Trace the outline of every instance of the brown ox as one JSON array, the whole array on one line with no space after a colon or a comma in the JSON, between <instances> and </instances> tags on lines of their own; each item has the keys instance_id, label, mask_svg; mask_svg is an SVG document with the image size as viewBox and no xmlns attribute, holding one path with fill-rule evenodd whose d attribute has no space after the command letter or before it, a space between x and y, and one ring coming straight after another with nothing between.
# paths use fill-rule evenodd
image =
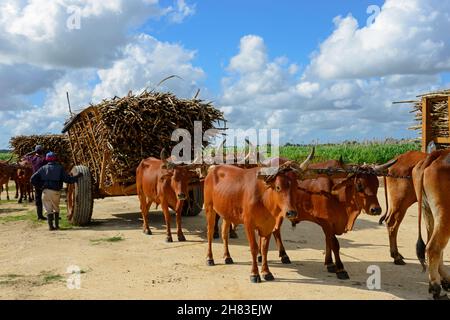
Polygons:
<instances>
[{"instance_id":1,"label":"brown ox","mask_svg":"<svg viewBox=\"0 0 450 320\"><path fill-rule=\"evenodd\" d=\"M308 221L316 223L322 227L326 240L326 251L325 262L328 272L335 273L339 279L349 279L348 274L345 270L339 255L340 246L336 236L352 230L357 218L363 209L368 215L379 215L382 211L377 198L377 192L379 185L377 175L395 163L393 161L384 165L378 166L362 166L353 174L345 178L334 178L322 177L301 181L296 196L296 207L299 214L292 224L295 225L302 221ZM291 264L281 239L281 226L284 218L279 216L273 233L279 251L279 255L283 264ZM342 161L332 161L311 165L309 169L318 169L337 168L345 170L358 168L345 166ZM331 251L334 253L336 263L333 262ZM280 159L281 164L286 160Z\"/></svg>"},{"instance_id":2,"label":"brown ox","mask_svg":"<svg viewBox=\"0 0 450 320\"><path fill-rule=\"evenodd\" d=\"M170 225L171 221L169 208L173 209L176 213L177 235L179 241L186 241L181 225L181 216L184 202L188 196L188 186L191 180L197 176L194 172L190 171L194 166L176 165L167 161L163 151L161 154L161 160L154 158L149 158L142 161L139 165L136 172L136 184L143 222L143 232L149 235L152 235L148 222L148 213L151 206L154 203L161 206L164 216L166 224L167 242L173 242Z\"/></svg>"},{"instance_id":3,"label":"brown ox","mask_svg":"<svg viewBox=\"0 0 450 320\"><path fill-rule=\"evenodd\" d=\"M408 209L412 205L417 202L417 199L412 179L405 177L411 177L413 169L419 162L427 157L427 154L417 151L411 151L397 157L397 163L390 167L388 173L396 177L387 177L385 180L385 192L387 208L386 213L380 220L380 224L386 221L389 239L390 250L390 254L396 265L405 265L404 258L399 252L397 242L398 231Z\"/></svg>"},{"instance_id":4,"label":"brown ox","mask_svg":"<svg viewBox=\"0 0 450 320\"><path fill-rule=\"evenodd\" d=\"M16 177L16 167L15 165L10 163L12 158L12 156L9 160L5 161L0 161L0 195L3 191L3 186L4 184L6 193L7 197L7 200L10 200L9 193L9 181L11 180L15 181L16 187L16 198L18 197L17 193L18 191Z\"/></svg>"},{"instance_id":5,"label":"brown ox","mask_svg":"<svg viewBox=\"0 0 450 320\"><path fill-rule=\"evenodd\" d=\"M20 195L18 202L22 204L23 200L27 200L31 203L34 199L33 192L33 187L31 183L31 177L33 174L33 170L30 162L24 160L19 163L18 168L16 174L16 181Z\"/></svg>"},{"instance_id":6,"label":"brown ox","mask_svg":"<svg viewBox=\"0 0 450 320\"><path fill-rule=\"evenodd\" d=\"M284 165L265 177L261 168L244 169L228 165L222 165L211 167L205 181L205 209L207 220L207 234L208 240L207 263L210 267L214 265L212 250L213 230L217 213L223 218L222 227L222 236L224 244L224 251L225 265L233 263L228 247L228 237L230 224L238 225L243 223L252 254L251 282L256 283L261 282L257 262L258 246L255 235L256 230L262 239L262 275L266 281L274 280L267 263L267 253L271 235L278 216L285 216L293 220L297 215L295 208L295 193L297 189L297 172L305 170L312 158L313 152L301 166L294 166L290 163Z\"/></svg>"},{"instance_id":7,"label":"brown ox","mask_svg":"<svg viewBox=\"0 0 450 320\"><path fill-rule=\"evenodd\" d=\"M429 265L429 273L430 287L429 291L433 294L434 299L439 299L449 300L447 295L441 296L441 285L444 290L449 291L450 287L450 275L445 269L443 258L443 254L450 237L450 198L448 193L450 189L450 150L444 150L442 151L436 151L428 155L426 159L419 162L413 170L413 181L419 205L419 238L417 244L417 255L425 270L425 256L427 257ZM422 239L421 232L421 224L422 213L423 211L429 237L427 246Z\"/></svg>"}]
</instances>

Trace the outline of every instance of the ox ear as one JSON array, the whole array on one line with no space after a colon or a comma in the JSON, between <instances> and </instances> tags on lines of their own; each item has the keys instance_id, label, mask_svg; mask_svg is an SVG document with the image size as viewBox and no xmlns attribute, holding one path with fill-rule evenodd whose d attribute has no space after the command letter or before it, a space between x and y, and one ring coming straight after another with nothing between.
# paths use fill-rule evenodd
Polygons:
<instances>
[{"instance_id":1,"label":"ox ear","mask_svg":"<svg viewBox=\"0 0 450 320\"><path fill-rule=\"evenodd\" d=\"M353 176L350 176L341 182L337 184L332 187L332 192L330 192L334 195L338 195L339 191L343 188L345 187L345 188L353 184L354 183L352 179Z\"/></svg>"},{"instance_id":2,"label":"ox ear","mask_svg":"<svg viewBox=\"0 0 450 320\"><path fill-rule=\"evenodd\" d=\"M168 179L172 177L173 176L173 172L169 171L165 172L164 171L160 177L160 180L163 181L166 179Z\"/></svg>"}]
</instances>

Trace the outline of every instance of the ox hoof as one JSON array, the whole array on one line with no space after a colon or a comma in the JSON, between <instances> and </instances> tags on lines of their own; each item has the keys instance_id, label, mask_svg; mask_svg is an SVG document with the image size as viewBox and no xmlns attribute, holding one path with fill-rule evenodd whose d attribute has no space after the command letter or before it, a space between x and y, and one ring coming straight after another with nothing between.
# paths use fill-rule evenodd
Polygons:
<instances>
[{"instance_id":1,"label":"ox hoof","mask_svg":"<svg viewBox=\"0 0 450 320\"><path fill-rule=\"evenodd\" d=\"M214 232L213 237L215 239L219 239L219 233L218 232Z\"/></svg>"},{"instance_id":2,"label":"ox hoof","mask_svg":"<svg viewBox=\"0 0 450 320\"><path fill-rule=\"evenodd\" d=\"M442 295L441 297L441 293L442 289L441 290L441 285L434 283L436 284L431 284L430 282L429 289L429 293L433 295L433 299L436 300L448 300L448 296L446 295Z\"/></svg>"},{"instance_id":3,"label":"ox hoof","mask_svg":"<svg viewBox=\"0 0 450 320\"><path fill-rule=\"evenodd\" d=\"M185 236L183 235L179 236L178 237L178 241L181 242L185 242L186 240Z\"/></svg>"},{"instance_id":4,"label":"ox hoof","mask_svg":"<svg viewBox=\"0 0 450 320\"><path fill-rule=\"evenodd\" d=\"M291 264L291 262L290 258L286 255L285 255L281 257L281 260L282 264Z\"/></svg>"},{"instance_id":5,"label":"ox hoof","mask_svg":"<svg viewBox=\"0 0 450 320\"><path fill-rule=\"evenodd\" d=\"M327 264L327 269L328 273L337 273L337 270L336 265L332 264L328 265Z\"/></svg>"},{"instance_id":6,"label":"ox hoof","mask_svg":"<svg viewBox=\"0 0 450 320\"><path fill-rule=\"evenodd\" d=\"M398 258L394 260L394 264L397 265L401 266L406 265L406 264L403 259L404 258Z\"/></svg>"},{"instance_id":7,"label":"ox hoof","mask_svg":"<svg viewBox=\"0 0 450 320\"><path fill-rule=\"evenodd\" d=\"M234 262L232 258L230 257L225 259L225 264L228 265L234 264Z\"/></svg>"},{"instance_id":8,"label":"ox hoof","mask_svg":"<svg viewBox=\"0 0 450 320\"><path fill-rule=\"evenodd\" d=\"M172 237L168 237L170 236L166 237L166 242L169 243L173 243L173 241Z\"/></svg>"},{"instance_id":9,"label":"ox hoof","mask_svg":"<svg viewBox=\"0 0 450 320\"><path fill-rule=\"evenodd\" d=\"M238 237L237 233L233 230L231 230L229 236L231 239L238 239Z\"/></svg>"},{"instance_id":10,"label":"ox hoof","mask_svg":"<svg viewBox=\"0 0 450 320\"><path fill-rule=\"evenodd\" d=\"M350 279L350 278L347 272L345 271L339 271L341 272L336 272L337 278L341 280L346 280Z\"/></svg>"},{"instance_id":11,"label":"ox hoof","mask_svg":"<svg viewBox=\"0 0 450 320\"><path fill-rule=\"evenodd\" d=\"M265 281L274 281L275 279L272 273L266 273L268 274L264 274L263 277Z\"/></svg>"},{"instance_id":12,"label":"ox hoof","mask_svg":"<svg viewBox=\"0 0 450 320\"><path fill-rule=\"evenodd\" d=\"M251 283L260 283L261 281L261 279L259 275L251 275L250 278Z\"/></svg>"},{"instance_id":13,"label":"ox hoof","mask_svg":"<svg viewBox=\"0 0 450 320\"><path fill-rule=\"evenodd\" d=\"M146 229L148 230L144 230L143 233L146 235L152 235L152 233L150 229Z\"/></svg>"},{"instance_id":14,"label":"ox hoof","mask_svg":"<svg viewBox=\"0 0 450 320\"><path fill-rule=\"evenodd\" d=\"M258 256L257 259L258 262L261 263L262 263L262 256Z\"/></svg>"},{"instance_id":15,"label":"ox hoof","mask_svg":"<svg viewBox=\"0 0 450 320\"><path fill-rule=\"evenodd\" d=\"M442 288L446 291L449 292L450 290L450 281L442 280L441 283Z\"/></svg>"},{"instance_id":16,"label":"ox hoof","mask_svg":"<svg viewBox=\"0 0 450 320\"><path fill-rule=\"evenodd\" d=\"M215 266L215 263L213 259L208 259L207 262L207 266Z\"/></svg>"}]
</instances>

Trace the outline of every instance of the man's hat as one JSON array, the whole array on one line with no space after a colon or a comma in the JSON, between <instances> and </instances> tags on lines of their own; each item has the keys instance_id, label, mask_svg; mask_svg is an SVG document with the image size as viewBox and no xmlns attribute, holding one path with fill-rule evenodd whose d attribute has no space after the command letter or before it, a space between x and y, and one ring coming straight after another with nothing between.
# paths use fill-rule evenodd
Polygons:
<instances>
[{"instance_id":1,"label":"man's hat","mask_svg":"<svg viewBox=\"0 0 450 320\"><path fill-rule=\"evenodd\" d=\"M56 161L57 159L57 157L55 153L51 152L50 152L46 154L46 161L51 162Z\"/></svg>"},{"instance_id":2,"label":"man's hat","mask_svg":"<svg viewBox=\"0 0 450 320\"><path fill-rule=\"evenodd\" d=\"M34 152L42 152L43 150L42 146L40 145L36 145Z\"/></svg>"}]
</instances>

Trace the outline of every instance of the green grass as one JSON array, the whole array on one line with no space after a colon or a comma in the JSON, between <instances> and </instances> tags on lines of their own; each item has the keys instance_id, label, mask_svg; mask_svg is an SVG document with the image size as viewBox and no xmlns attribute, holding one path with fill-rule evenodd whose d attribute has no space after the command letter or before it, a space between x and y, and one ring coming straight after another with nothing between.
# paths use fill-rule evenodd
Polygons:
<instances>
[{"instance_id":1,"label":"green grass","mask_svg":"<svg viewBox=\"0 0 450 320\"><path fill-rule=\"evenodd\" d=\"M36 275L26 275L28 276L23 275L11 274L0 275L0 286L13 286L17 285L32 286L42 286L58 282L65 281L63 276L52 271L43 271Z\"/></svg>"},{"instance_id":2,"label":"green grass","mask_svg":"<svg viewBox=\"0 0 450 320\"><path fill-rule=\"evenodd\" d=\"M40 276L43 283L44 284L50 284L48 283L63 281L64 279L64 277L59 274L55 274L51 272L43 271L45 272L41 272Z\"/></svg>"},{"instance_id":3,"label":"green grass","mask_svg":"<svg viewBox=\"0 0 450 320\"><path fill-rule=\"evenodd\" d=\"M13 153L4 152L0 152L0 160L5 161L5 160L9 160L11 158L12 154Z\"/></svg>"},{"instance_id":4,"label":"green grass","mask_svg":"<svg viewBox=\"0 0 450 320\"><path fill-rule=\"evenodd\" d=\"M119 235L117 236L112 237L108 238L104 238L91 240L89 241L93 244L108 243L113 243L120 242L125 240L126 239Z\"/></svg>"},{"instance_id":5,"label":"green grass","mask_svg":"<svg viewBox=\"0 0 450 320\"><path fill-rule=\"evenodd\" d=\"M385 163L399 155L409 151L420 150L421 146L420 143L410 142L394 142L390 143L376 142L369 142L365 143L350 143L334 145L319 145L316 147L315 162L319 162L329 160L337 160L342 156L346 163L358 164L362 164L366 163L371 164L380 164ZM311 150L311 146L285 146L280 148L280 156L291 160L302 161L307 157Z\"/></svg>"},{"instance_id":6,"label":"green grass","mask_svg":"<svg viewBox=\"0 0 450 320\"><path fill-rule=\"evenodd\" d=\"M29 209L26 213L22 214L0 216L0 224L22 221L27 221L31 223L33 227L37 227L40 225L47 224L47 221L38 221L37 218L36 211L35 207ZM75 227L68 221L67 216L67 207L62 205L60 208L60 219L59 226L61 230L69 230ZM1 200L0 205L2 202L6 203L10 203L14 201L5 201ZM17 212L20 212L20 209L17 209ZM26 207L28 205L22 205ZM13 209L7 209L10 210L15 210ZM0 210L1 212L1 207Z\"/></svg>"},{"instance_id":7,"label":"green grass","mask_svg":"<svg viewBox=\"0 0 450 320\"><path fill-rule=\"evenodd\" d=\"M385 163L401 154L411 151L420 151L421 147L421 143L409 140L404 140L386 139L385 141L345 142L338 144L326 144L316 145L315 157L313 162L321 162L329 160L338 160L342 156L345 163L360 164L380 164ZM285 158L296 161L304 161L311 151L313 145L294 145L288 144L279 148L279 156ZM248 150L241 148L236 148L239 154L248 152ZM272 157L269 146L266 158ZM233 148L229 148L230 152Z\"/></svg>"}]
</instances>

